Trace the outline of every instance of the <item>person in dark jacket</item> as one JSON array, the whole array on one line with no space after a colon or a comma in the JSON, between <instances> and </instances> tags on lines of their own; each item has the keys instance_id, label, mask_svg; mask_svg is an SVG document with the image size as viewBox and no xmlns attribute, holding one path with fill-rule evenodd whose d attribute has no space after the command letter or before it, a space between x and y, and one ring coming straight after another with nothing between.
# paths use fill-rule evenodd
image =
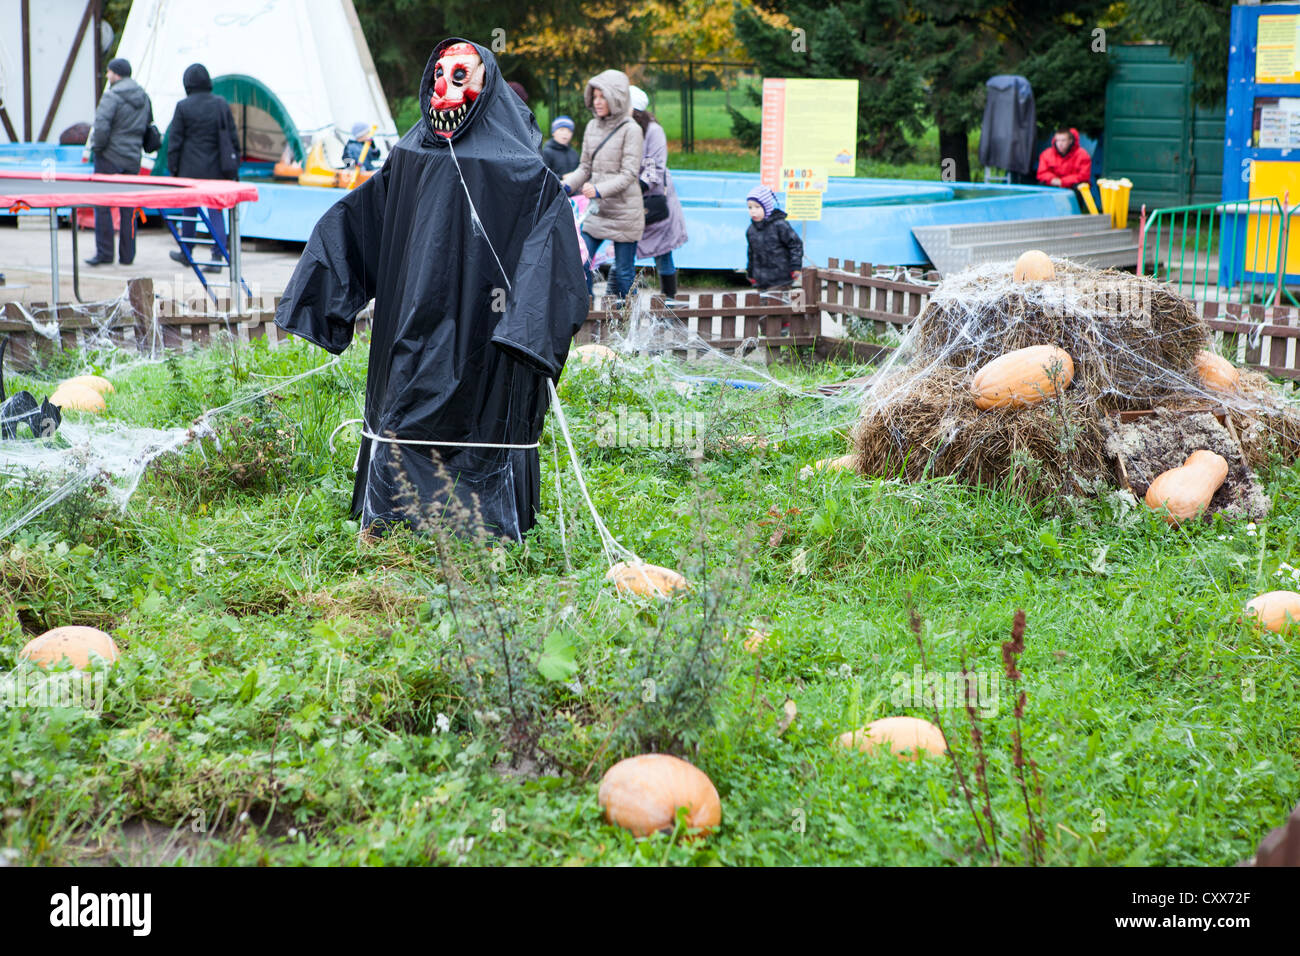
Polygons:
<instances>
[{"instance_id":1,"label":"person in dark jacket","mask_svg":"<svg viewBox=\"0 0 1300 956\"><path fill-rule=\"evenodd\" d=\"M233 148L236 127L230 107L224 98L213 93L210 75L202 64L194 63L185 70L182 80L187 96L177 104L167 135L168 144L167 157L168 169L173 176L196 179L237 179L237 169L231 171L228 157L225 170L220 156L224 129L227 149ZM223 213L219 210L209 210L208 216L212 226L212 237L224 247L227 239ZM187 239L195 237L196 225L195 221L183 221L182 236ZM214 263L224 259L217 246L212 245L209 256ZM178 250L169 254L174 261L186 263L185 256ZM184 209L185 216L198 217L198 208ZM219 266L206 266L206 271L219 271ZM188 247L193 256L193 244Z\"/></svg>"},{"instance_id":2,"label":"person in dark jacket","mask_svg":"<svg viewBox=\"0 0 1300 956\"><path fill-rule=\"evenodd\" d=\"M747 230L748 254L747 272L750 283L760 289L787 287L800 279L804 245L786 218L786 214L776 207L776 196L770 188L759 185L747 195L747 204L752 222Z\"/></svg>"},{"instance_id":3,"label":"person in dark jacket","mask_svg":"<svg viewBox=\"0 0 1300 956\"><path fill-rule=\"evenodd\" d=\"M576 150L570 145L575 129L574 121L569 117L563 115L556 118L551 125L551 137L542 147L542 160L558 177L563 177L579 166L579 156Z\"/></svg>"},{"instance_id":4,"label":"person in dark jacket","mask_svg":"<svg viewBox=\"0 0 1300 956\"><path fill-rule=\"evenodd\" d=\"M92 134L92 146L94 154L94 174L140 174L143 136L150 121L151 104L144 90L132 79L130 62L122 58L115 58L108 63L107 74L109 88L102 96L96 111ZM95 211L96 256L85 261L92 266L111 264L113 260L113 226L111 209L98 207ZM135 209L122 208L120 212L120 237L119 260L122 265L131 265L135 254Z\"/></svg>"}]
</instances>

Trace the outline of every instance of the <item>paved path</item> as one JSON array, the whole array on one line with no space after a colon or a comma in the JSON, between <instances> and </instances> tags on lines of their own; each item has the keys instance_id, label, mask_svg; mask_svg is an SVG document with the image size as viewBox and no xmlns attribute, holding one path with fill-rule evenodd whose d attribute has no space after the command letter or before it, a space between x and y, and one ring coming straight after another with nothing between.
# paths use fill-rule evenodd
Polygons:
<instances>
[{"instance_id":1,"label":"paved path","mask_svg":"<svg viewBox=\"0 0 1300 956\"><path fill-rule=\"evenodd\" d=\"M127 278L151 277L159 294L180 288L187 298L201 294L201 287L192 270L170 260L168 253L178 249L169 231L150 222L137 233L137 256L131 266L114 265L91 267L81 263L81 293L87 301L111 299L122 294ZM47 303L51 293L49 228L17 228L13 218L0 219L0 272L6 275L6 284L0 287L0 302ZM300 255L300 247L285 244L243 240L242 272L253 293L276 295L284 288ZM60 301L69 301L73 297L71 232L64 220L59 231ZM91 230L82 230L78 239L81 260L94 256L94 236ZM225 274L210 275L209 281L225 283Z\"/></svg>"}]
</instances>

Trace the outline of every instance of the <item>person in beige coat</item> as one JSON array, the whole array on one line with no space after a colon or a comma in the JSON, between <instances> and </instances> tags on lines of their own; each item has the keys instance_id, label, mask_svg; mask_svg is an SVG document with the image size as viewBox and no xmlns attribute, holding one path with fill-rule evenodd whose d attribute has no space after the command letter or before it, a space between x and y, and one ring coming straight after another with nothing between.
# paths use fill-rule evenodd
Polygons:
<instances>
[{"instance_id":1,"label":"person in beige coat","mask_svg":"<svg viewBox=\"0 0 1300 956\"><path fill-rule=\"evenodd\" d=\"M593 203L583 222L582 234L592 258L604 240L612 240L615 250L613 277L614 291L623 299L631 289L635 276L636 248L644 230L644 205L638 180L643 157L643 132L632 116L629 79L622 71L607 70L594 77L586 86L584 100L594 115L584 131L579 167L562 179L567 192L584 194ZM588 272L588 287L590 292L593 278Z\"/></svg>"}]
</instances>

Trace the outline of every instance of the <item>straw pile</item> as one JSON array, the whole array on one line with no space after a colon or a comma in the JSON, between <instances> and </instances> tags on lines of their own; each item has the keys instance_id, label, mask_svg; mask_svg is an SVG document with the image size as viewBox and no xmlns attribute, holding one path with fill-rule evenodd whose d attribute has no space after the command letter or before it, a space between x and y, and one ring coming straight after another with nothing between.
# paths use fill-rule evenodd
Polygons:
<instances>
[{"instance_id":1,"label":"straw pile","mask_svg":"<svg viewBox=\"0 0 1300 956\"><path fill-rule=\"evenodd\" d=\"M1020 284L1011 280L1012 263L976 267L942 282L864 401L862 417L853 434L857 468L865 474L906 477L954 476L969 484L1006 485L1032 499L1128 484L1111 440L1121 411L1161 409L1174 413L1225 411L1236 425L1243 466L1258 467L1276 453L1291 461L1300 453L1300 414L1259 375L1243 370L1239 394L1229 397L1206 389L1196 370L1197 352L1209 346L1209 329L1186 301L1153 279L1057 262L1056 278ZM1076 371L1068 389L1030 408L978 410L969 391L971 380L982 365L1017 348L1053 344L1070 353ZM1136 429L1137 443L1127 443L1128 467L1141 473L1181 441L1168 441L1144 454L1146 429Z\"/></svg>"}]
</instances>

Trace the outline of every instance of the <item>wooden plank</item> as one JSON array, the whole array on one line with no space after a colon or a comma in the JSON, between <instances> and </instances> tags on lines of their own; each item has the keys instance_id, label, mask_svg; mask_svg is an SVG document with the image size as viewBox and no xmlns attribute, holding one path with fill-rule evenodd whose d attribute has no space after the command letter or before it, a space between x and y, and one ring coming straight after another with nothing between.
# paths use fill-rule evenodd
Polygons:
<instances>
[{"instance_id":1,"label":"wooden plank","mask_svg":"<svg viewBox=\"0 0 1300 956\"><path fill-rule=\"evenodd\" d=\"M857 340L827 336L816 336L814 344L814 356L820 360L841 361L847 360L857 363L870 363L894 351L892 347L877 345Z\"/></svg>"}]
</instances>

